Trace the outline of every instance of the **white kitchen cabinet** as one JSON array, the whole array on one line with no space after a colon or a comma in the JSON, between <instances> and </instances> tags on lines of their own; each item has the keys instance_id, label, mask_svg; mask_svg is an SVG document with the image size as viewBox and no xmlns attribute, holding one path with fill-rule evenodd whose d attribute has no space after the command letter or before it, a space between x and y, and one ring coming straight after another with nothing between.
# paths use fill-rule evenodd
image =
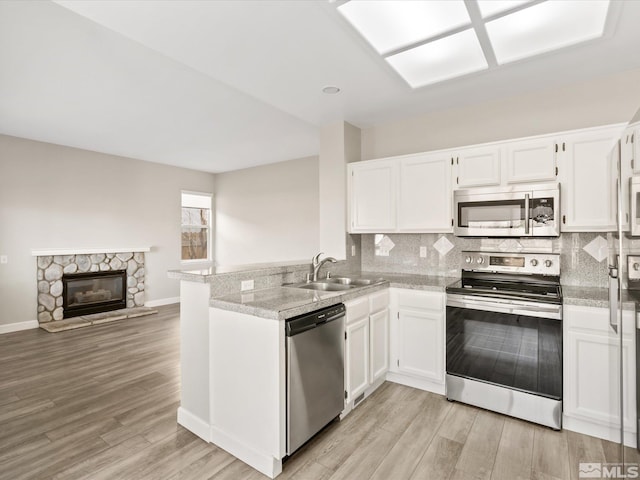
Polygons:
<instances>
[{"instance_id":1,"label":"white kitchen cabinet","mask_svg":"<svg viewBox=\"0 0 640 480\"><path fill-rule=\"evenodd\" d=\"M370 331L370 366L369 383L373 384L384 377L389 368L389 311L387 307L384 310L374 313L370 317L370 321L369 325Z\"/></svg>"},{"instance_id":2,"label":"white kitchen cabinet","mask_svg":"<svg viewBox=\"0 0 640 480\"><path fill-rule=\"evenodd\" d=\"M402 157L399 162L398 215L398 232L450 232L452 228L452 196L451 173L451 156L447 153L438 153L436 154L424 154Z\"/></svg>"},{"instance_id":3,"label":"white kitchen cabinet","mask_svg":"<svg viewBox=\"0 0 640 480\"><path fill-rule=\"evenodd\" d=\"M383 383L389 367L389 292L385 289L369 295L361 297L345 302L346 311L345 366L345 387L347 394L347 404L346 413L355 406L355 400L359 402L370 394Z\"/></svg>"},{"instance_id":4,"label":"white kitchen cabinet","mask_svg":"<svg viewBox=\"0 0 640 480\"><path fill-rule=\"evenodd\" d=\"M392 289L391 356L390 368L391 373L388 379L411 386L439 393L444 393L445 368L445 293L403 289Z\"/></svg>"},{"instance_id":5,"label":"white kitchen cabinet","mask_svg":"<svg viewBox=\"0 0 640 480\"><path fill-rule=\"evenodd\" d=\"M640 174L640 126L636 123L629 126L625 131L622 139L624 144L628 145L629 151L629 157L632 174Z\"/></svg>"},{"instance_id":6,"label":"white kitchen cabinet","mask_svg":"<svg viewBox=\"0 0 640 480\"><path fill-rule=\"evenodd\" d=\"M484 147L475 147L463 149L458 151L453 155L457 169L456 182L456 187L461 188L501 185L501 164L502 148L498 145Z\"/></svg>"},{"instance_id":7,"label":"white kitchen cabinet","mask_svg":"<svg viewBox=\"0 0 640 480\"><path fill-rule=\"evenodd\" d=\"M348 179L350 207L349 211L350 215L349 224L351 233L375 233L392 231L396 230L396 175L397 167L394 161L386 160L384 161L359 162L348 164Z\"/></svg>"},{"instance_id":8,"label":"white kitchen cabinet","mask_svg":"<svg viewBox=\"0 0 640 480\"><path fill-rule=\"evenodd\" d=\"M539 182L556 181L557 171L556 156L558 148L558 144L553 138L547 137L541 138L507 143L505 148L506 178L506 183Z\"/></svg>"},{"instance_id":9,"label":"white kitchen cabinet","mask_svg":"<svg viewBox=\"0 0 640 480\"><path fill-rule=\"evenodd\" d=\"M366 316L355 322L346 326L346 343L345 354L347 360L346 379L347 397L348 401L354 399L364 392L369 385L369 318Z\"/></svg>"},{"instance_id":10,"label":"white kitchen cabinet","mask_svg":"<svg viewBox=\"0 0 640 480\"><path fill-rule=\"evenodd\" d=\"M562 143L562 151L559 161L559 176L561 183L561 193L562 231L612 231L617 228L616 211L616 199L617 159L611 153L616 142L622 133L621 127L591 129L587 131L564 136Z\"/></svg>"},{"instance_id":11,"label":"white kitchen cabinet","mask_svg":"<svg viewBox=\"0 0 640 480\"><path fill-rule=\"evenodd\" d=\"M583 433L615 441L619 440L620 405L619 388L619 339L609 325L609 311L605 308L600 308L566 305L564 309L563 332L564 355L563 378L563 406L566 428ZM635 314L633 310L624 310L623 315L623 404L624 411L623 420L628 444L632 441L636 428L635 397L635 349L634 345L635 325Z\"/></svg>"}]
</instances>

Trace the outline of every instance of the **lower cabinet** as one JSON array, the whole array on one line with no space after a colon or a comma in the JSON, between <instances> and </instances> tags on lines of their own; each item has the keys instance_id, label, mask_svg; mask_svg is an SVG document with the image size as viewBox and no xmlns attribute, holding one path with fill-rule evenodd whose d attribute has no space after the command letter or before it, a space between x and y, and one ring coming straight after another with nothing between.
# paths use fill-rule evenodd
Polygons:
<instances>
[{"instance_id":1,"label":"lower cabinet","mask_svg":"<svg viewBox=\"0 0 640 480\"><path fill-rule=\"evenodd\" d=\"M371 393L384 382L389 366L389 290L384 290L343 303L346 307L345 346L345 387L347 407L345 413L355 407L360 401Z\"/></svg>"},{"instance_id":2,"label":"lower cabinet","mask_svg":"<svg viewBox=\"0 0 640 480\"><path fill-rule=\"evenodd\" d=\"M391 328L392 347L389 380L438 393L444 394L445 368L445 294L441 292L401 289L393 288L391 292L392 315Z\"/></svg>"},{"instance_id":3,"label":"lower cabinet","mask_svg":"<svg viewBox=\"0 0 640 480\"><path fill-rule=\"evenodd\" d=\"M620 350L618 336L609 326L609 309L568 305L564 306L563 333L564 353L563 418L564 428L613 441L619 441L620 409L620 397L619 393L620 379ZM635 311L626 309L623 313L623 345L622 350L623 386L623 413L622 417L625 433L625 443L635 445L636 419L635 372Z\"/></svg>"}]
</instances>

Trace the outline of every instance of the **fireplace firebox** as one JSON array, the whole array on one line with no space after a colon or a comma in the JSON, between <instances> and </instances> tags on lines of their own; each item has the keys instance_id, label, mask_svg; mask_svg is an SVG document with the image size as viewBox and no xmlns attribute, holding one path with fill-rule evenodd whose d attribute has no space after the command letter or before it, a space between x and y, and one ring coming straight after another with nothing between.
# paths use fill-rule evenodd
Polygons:
<instances>
[{"instance_id":1,"label":"fireplace firebox","mask_svg":"<svg viewBox=\"0 0 640 480\"><path fill-rule=\"evenodd\" d=\"M126 304L126 270L79 273L63 275L63 317L67 318L125 308Z\"/></svg>"}]
</instances>

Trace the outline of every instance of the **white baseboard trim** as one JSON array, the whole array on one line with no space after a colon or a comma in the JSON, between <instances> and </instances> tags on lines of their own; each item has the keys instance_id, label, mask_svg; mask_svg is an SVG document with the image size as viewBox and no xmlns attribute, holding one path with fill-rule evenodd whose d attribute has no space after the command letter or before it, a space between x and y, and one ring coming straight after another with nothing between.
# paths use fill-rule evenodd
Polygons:
<instances>
[{"instance_id":1,"label":"white baseboard trim","mask_svg":"<svg viewBox=\"0 0 640 480\"><path fill-rule=\"evenodd\" d=\"M282 472L282 461L277 459L270 455L259 452L238 440L232 437L214 426L212 426L210 436L211 442L265 475L273 479Z\"/></svg>"},{"instance_id":2,"label":"white baseboard trim","mask_svg":"<svg viewBox=\"0 0 640 480\"><path fill-rule=\"evenodd\" d=\"M620 441L620 434L619 429L614 426L607 426L592 422L564 415L562 428L568 430L594 437L611 441L616 443ZM635 448L637 444L636 435L634 431L629 431L625 429L624 436L624 441L625 445Z\"/></svg>"},{"instance_id":3,"label":"white baseboard trim","mask_svg":"<svg viewBox=\"0 0 640 480\"><path fill-rule=\"evenodd\" d=\"M210 435L210 427L208 423L181 407L179 407L177 411L177 422L182 426L207 442L211 442Z\"/></svg>"},{"instance_id":4,"label":"white baseboard trim","mask_svg":"<svg viewBox=\"0 0 640 480\"><path fill-rule=\"evenodd\" d=\"M39 322L36 320L32 320L30 321L19 322L8 324L3 324L5 325L0 324L0 334L15 332L24 330L31 329L39 328Z\"/></svg>"},{"instance_id":5,"label":"white baseboard trim","mask_svg":"<svg viewBox=\"0 0 640 480\"><path fill-rule=\"evenodd\" d=\"M389 381L414 388L442 395L445 395L445 385L419 378L394 372L387 372L386 379Z\"/></svg>"},{"instance_id":6,"label":"white baseboard trim","mask_svg":"<svg viewBox=\"0 0 640 480\"><path fill-rule=\"evenodd\" d=\"M155 307L173 304L180 303L180 298L179 296L177 297L171 297L155 300L146 301L145 304L146 307Z\"/></svg>"}]
</instances>

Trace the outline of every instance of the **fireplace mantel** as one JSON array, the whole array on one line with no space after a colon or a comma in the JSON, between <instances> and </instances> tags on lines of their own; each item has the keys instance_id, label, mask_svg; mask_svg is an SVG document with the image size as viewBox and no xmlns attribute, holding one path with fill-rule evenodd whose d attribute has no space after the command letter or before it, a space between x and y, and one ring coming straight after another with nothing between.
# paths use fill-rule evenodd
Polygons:
<instances>
[{"instance_id":1,"label":"fireplace mantel","mask_svg":"<svg viewBox=\"0 0 640 480\"><path fill-rule=\"evenodd\" d=\"M149 252L152 247L128 247L108 248L100 247L98 248L76 248L54 249L35 249L31 251L32 256L44 256L67 255L88 255L92 254L130 252Z\"/></svg>"}]
</instances>

